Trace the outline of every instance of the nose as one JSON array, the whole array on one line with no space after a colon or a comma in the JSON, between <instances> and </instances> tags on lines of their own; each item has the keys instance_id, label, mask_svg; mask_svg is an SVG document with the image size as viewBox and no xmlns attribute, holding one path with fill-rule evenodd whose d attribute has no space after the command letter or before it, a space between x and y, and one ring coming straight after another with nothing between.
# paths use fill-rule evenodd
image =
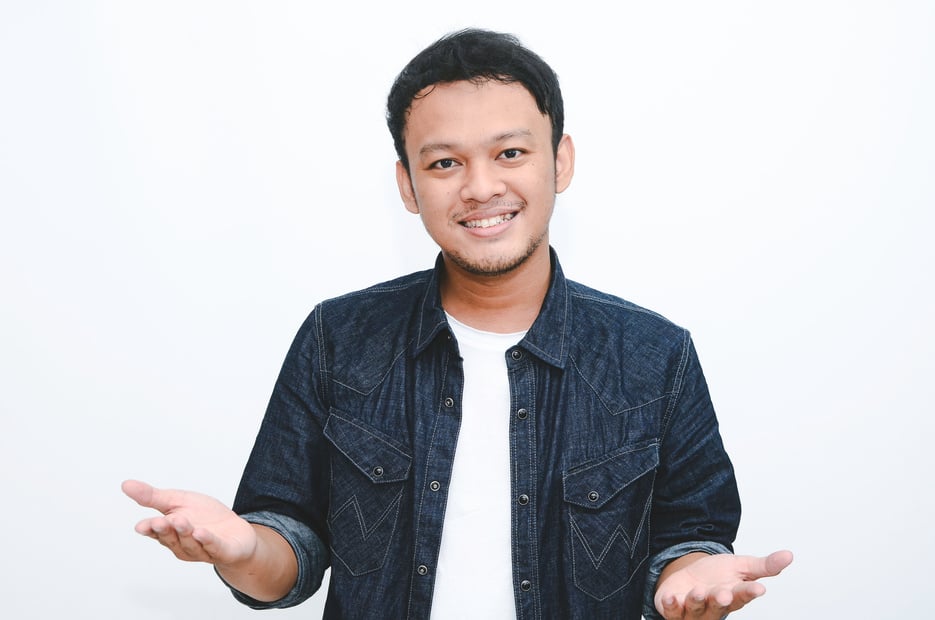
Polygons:
<instances>
[{"instance_id":1,"label":"nose","mask_svg":"<svg viewBox=\"0 0 935 620\"><path fill-rule=\"evenodd\" d=\"M506 184L502 177L502 172L495 164L486 162L472 162L466 166L463 183L460 190L460 198L465 202L472 202L480 204L484 204L495 198L503 196L506 192Z\"/></svg>"}]
</instances>

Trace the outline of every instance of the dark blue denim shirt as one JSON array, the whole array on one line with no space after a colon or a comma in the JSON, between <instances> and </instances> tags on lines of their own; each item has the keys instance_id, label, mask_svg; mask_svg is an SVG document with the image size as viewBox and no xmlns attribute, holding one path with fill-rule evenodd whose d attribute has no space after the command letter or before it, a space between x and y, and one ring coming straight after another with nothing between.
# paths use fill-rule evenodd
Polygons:
<instances>
[{"instance_id":1,"label":"dark blue denim shirt","mask_svg":"<svg viewBox=\"0 0 935 620\"><path fill-rule=\"evenodd\" d=\"M539 315L522 341L505 352L510 388L510 471L512 490L512 563L517 619L622 619L659 618L651 604L656 578L667 561L691 551L730 553L741 513L732 465L724 450L706 384L688 332L650 311L565 279L553 251L551 284ZM300 573L293 591L276 603L263 604L235 591L236 598L253 607L285 607L301 603L319 588L325 568L332 567L324 618L429 619L448 488L460 422L463 380L460 356L439 299L440 259L434 270L417 273L319 304L304 322L286 358L235 499L234 510L250 521L275 528L294 546Z\"/></svg>"}]
</instances>

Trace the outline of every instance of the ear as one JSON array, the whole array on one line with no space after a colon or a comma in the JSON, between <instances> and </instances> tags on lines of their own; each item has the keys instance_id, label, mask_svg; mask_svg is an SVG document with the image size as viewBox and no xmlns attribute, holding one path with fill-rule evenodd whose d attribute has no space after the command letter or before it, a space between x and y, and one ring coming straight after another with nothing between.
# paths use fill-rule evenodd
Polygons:
<instances>
[{"instance_id":1,"label":"ear","mask_svg":"<svg viewBox=\"0 0 935 620\"><path fill-rule=\"evenodd\" d=\"M574 172L575 152L573 143L571 138L568 134L564 134L561 139L556 149L555 168L556 193L561 193L570 185Z\"/></svg>"},{"instance_id":2,"label":"ear","mask_svg":"<svg viewBox=\"0 0 935 620\"><path fill-rule=\"evenodd\" d=\"M401 161L396 161L396 178L400 196L406 209L412 213L419 214L419 208L416 200L411 178L409 173Z\"/></svg>"}]
</instances>

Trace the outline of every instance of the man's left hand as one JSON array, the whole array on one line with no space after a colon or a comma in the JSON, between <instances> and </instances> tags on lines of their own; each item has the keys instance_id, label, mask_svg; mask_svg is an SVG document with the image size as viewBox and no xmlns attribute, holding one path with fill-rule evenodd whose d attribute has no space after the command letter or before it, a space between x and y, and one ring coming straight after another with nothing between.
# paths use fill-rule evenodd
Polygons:
<instances>
[{"instance_id":1,"label":"man's left hand","mask_svg":"<svg viewBox=\"0 0 935 620\"><path fill-rule=\"evenodd\" d=\"M660 577L654 600L655 607L666 620L684 620L688 619L719 620L765 593L765 588L757 579L776 576L793 561L792 552L783 550L775 552L765 557L739 556L728 554L709 555L701 553L692 553L675 560L668 565Z\"/></svg>"}]
</instances>

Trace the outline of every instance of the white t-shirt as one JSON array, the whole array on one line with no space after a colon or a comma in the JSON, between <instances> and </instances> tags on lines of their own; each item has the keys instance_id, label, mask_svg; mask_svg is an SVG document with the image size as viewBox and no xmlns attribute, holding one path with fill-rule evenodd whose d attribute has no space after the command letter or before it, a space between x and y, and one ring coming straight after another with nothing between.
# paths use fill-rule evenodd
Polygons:
<instances>
[{"instance_id":1,"label":"white t-shirt","mask_svg":"<svg viewBox=\"0 0 935 620\"><path fill-rule=\"evenodd\" d=\"M461 424L457 441L443 527L432 606L432 617L437 620L476 619L482 618L486 620L515 619L511 548L511 510L512 500L509 445L510 395L505 355L507 350L521 340L525 333L501 334L480 331L459 322L449 315L448 320L456 338L463 361L464 381Z\"/></svg>"}]
</instances>

